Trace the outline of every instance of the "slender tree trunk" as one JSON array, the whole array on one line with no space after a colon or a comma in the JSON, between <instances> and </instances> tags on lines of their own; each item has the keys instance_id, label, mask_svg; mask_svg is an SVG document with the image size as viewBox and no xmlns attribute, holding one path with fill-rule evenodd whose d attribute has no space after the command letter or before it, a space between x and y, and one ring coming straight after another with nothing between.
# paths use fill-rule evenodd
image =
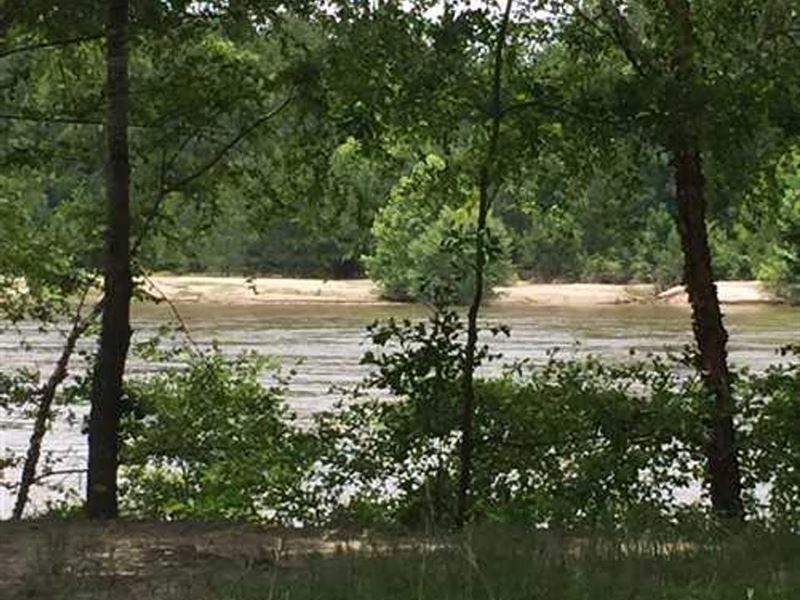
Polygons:
<instances>
[{"instance_id":1,"label":"slender tree trunk","mask_svg":"<svg viewBox=\"0 0 800 600\"><path fill-rule=\"evenodd\" d=\"M477 227L475 279L475 292L468 311L467 329L462 386L462 405L460 459L460 470L457 505L456 526L461 529L469 517L471 485L474 448L474 430L475 394L474 382L475 360L478 338L478 330L477 321L482 301L486 258L485 245L485 231L488 212L488 172L484 167L481 174L479 208Z\"/></svg>"},{"instance_id":2,"label":"slender tree trunk","mask_svg":"<svg viewBox=\"0 0 800 600\"><path fill-rule=\"evenodd\" d=\"M103 302L98 303L86 318L81 315L87 290L76 311L72 326L68 334L60 356L53 371L45 384L38 393L37 406L33 430L28 447L15 503L12 514L12 519L17 520L22 518L29 497L30 489L36 480L36 472L41 452L42 443L52 414L52 407L58 387L68 375L68 366L78 340L86 330L100 311Z\"/></svg>"},{"instance_id":3,"label":"slender tree trunk","mask_svg":"<svg viewBox=\"0 0 800 600\"><path fill-rule=\"evenodd\" d=\"M709 438L707 445L708 474L713 509L718 515L729 518L742 518L741 477L736 450L733 418L735 407L731 391L726 348L728 336L724 326L716 287L714 283L706 223L705 186L701 155L697 150L683 148L673 152L678 213L678 223L684 259L684 281L691 305L693 330L698 350L698 360L705 384L714 399L709 425Z\"/></svg>"},{"instance_id":4,"label":"slender tree trunk","mask_svg":"<svg viewBox=\"0 0 800 600\"><path fill-rule=\"evenodd\" d=\"M491 119L489 135L489 142L483 164L480 169L478 184L479 188L479 203L476 230L475 291L468 311L462 392L460 463L456 518L456 527L461 528L469 519L474 447L474 422L475 400L474 376L478 338L478 328L477 321L483 298L483 291L487 259L486 252L487 221L492 201L491 187L497 183L494 179L502 116L501 88L502 84L503 56L513 0L507 0L505 9L496 40L491 98Z\"/></svg>"},{"instance_id":5,"label":"slender tree trunk","mask_svg":"<svg viewBox=\"0 0 800 600\"><path fill-rule=\"evenodd\" d=\"M98 356L93 381L89 430L89 453L87 495L87 513L90 518L112 518L118 515L117 486L118 454L118 436L123 378L130 338L130 302L132 294L132 281L130 263L130 177L127 130L128 124L128 0L108 0L106 57L108 106L106 127L107 149L107 224L104 269L104 303Z\"/></svg>"},{"instance_id":6,"label":"slender tree trunk","mask_svg":"<svg viewBox=\"0 0 800 600\"><path fill-rule=\"evenodd\" d=\"M665 5L673 21L675 37L673 63L676 85L675 94L678 107L678 121L673 123L672 160L674 168L679 230L684 258L684 281L691 305L693 329L698 351L698 361L706 387L714 399L708 426L707 466L713 510L721 517L740 520L744 516L741 495L741 477L735 443L734 417L735 405L731 390L726 348L728 336L724 324L713 276L711 255L707 233L705 183L698 131L693 130L700 126L705 108L700 87L696 81L694 30L689 0L665 0Z\"/></svg>"}]
</instances>

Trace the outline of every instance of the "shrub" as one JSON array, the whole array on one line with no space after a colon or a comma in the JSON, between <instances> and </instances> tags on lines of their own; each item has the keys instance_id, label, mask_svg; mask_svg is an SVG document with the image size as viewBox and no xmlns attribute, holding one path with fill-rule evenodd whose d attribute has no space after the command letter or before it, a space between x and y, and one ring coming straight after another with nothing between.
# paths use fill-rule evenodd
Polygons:
<instances>
[{"instance_id":1,"label":"shrub","mask_svg":"<svg viewBox=\"0 0 800 600\"><path fill-rule=\"evenodd\" d=\"M308 438L291 425L293 416L284 405L284 388L279 381L274 387L264 387L260 379L269 366L262 358L246 355L227 361L218 350L191 356L185 368L175 368L144 380L134 380L128 384L129 411L124 421L123 436L123 507L129 513L143 518L223 518L262 521L269 521L292 514L298 501L297 489L309 465Z\"/></svg>"},{"instance_id":2,"label":"shrub","mask_svg":"<svg viewBox=\"0 0 800 600\"><path fill-rule=\"evenodd\" d=\"M611 365L596 358L561 359L555 354L543 365L523 363L508 369L502 376L478 381L473 501L476 519L561 527L654 528L677 524L710 525L705 479L706 424L712 404L698 374L688 369L686 362L655 358ZM321 469L312 491L326 509L325 519L334 521L379 522L411 526L452 525L458 469L460 382L462 375L463 325L454 314L435 314L428 323L390 323L373 336L382 351L367 354L365 361L379 369L357 392L358 403L317 418ZM800 364L788 363L757 374L742 370L734 376L734 390L738 403L739 445L750 517L800 530L800 430Z\"/></svg>"},{"instance_id":3,"label":"shrub","mask_svg":"<svg viewBox=\"0 0 800 600\"><path fill-rule=\"evenodd\" d=\"M426 523L453 524L457 435L455 431L459 419L464 355L464 325L460 317L453 311L435 311L427 321L419 322L389 320L372 324L370 331L375 350L366 353L361 363L373 366L373 373L351 393L355 402L339 410L318 415L316 431L321 452L318 464L322 466L314 483L317 505L326 507L327 514L315 516L329 521L398 523L411 526ZM490 358L487 347L478 348L477 365ZM363 397L377 390L383 397Z\"/></svg>"},{"instance_id":4,"label":"shrub","mask_svg":"<svg viewBox=\"0 0 800 600\"><path fill-rule=\"evenodd\" d=\"M675 497L702 477L701 387L695 378L680 384L681 376L659 361L622 366L608 366L597 360L563 361L553 358L544 366L521 366L501 377L478 381L474 483L474 515L477 519L554 526L646 526L674 521L690 507L681 507ZM350 521L377 520L411 526L452 525L458 467L458 419L460 367L453 354L441 351L440 343L432 341L401 357L403 350L383 358L383 387L393 393L393 402L378 397L320 417L318 433L330 450L322 460L329 468L317 485L328 496L319 503L332 505L330 519ZM442 370L431 367L432 359L441 359Z\"/></svg>"},{"instance_id":5,"label":"shrub","mask_svg":"<svg viewBox=\"0 0 800 600\"><path fill-rule=\"evenodd\" d=\"M474 190L449 173L443 159L430 154L393 188L388 201L376 218L372 230L375 241L374 251L363 259L369 276L380 284L386 297L397 300L412 300L442 303L465 303L471 298L475 284L474 273L477 199ZM500 221L492 216L488 220L486 290L509 279L512 274L510 255L510 239Z\"/></svg>"},{"instance_id":6,"label":"shrub","mask_svg":"<svg viewBox=\"0 0 800 600\"><path fill-rule=\"evenodd\" d=\"M217 352L192 358L188 367L130 384L132 412L125 418L123 506L133 515L164 518L219 517L328 526L345 524L423 527L453 526L459 462L459 428L464 356L464 323L455 311L442 310L422 322L387 320L370 326L373 347L361 361L373 371L336 410L316 415L314 427L304 433L294 428L283 403L283 386L264 387L259 378L265 364L245 356L228 363ZM688 368L689 362L653 357L613 365L595 358L563 359L555 352L545 364L517 363L498 376L477 380L473 514L479 520L565 528L656 530L675 525L712 525L704 490L706 430L711 403L699 375ZM738 442L749 516L771 526L800 531L800 362L781 363L762 372L733 371L732 382L737 405ZM484 345L479 348L478 364L498 358Z\"/></svg>"},{"instance_id":7,"label":"shrub","mask_svg":"<svg viewBox=\"0 0 800 600\"><path fill-rule=\"evenodd\" d=\"M756 373L745 370L738 373L735 386L740 401L739 440L750 513L754 517L789 530L800 531L800 363L795 361L768 367L764 372Z\"/></svg>"},{"instance_id":8,"label":"shrub","mask_svg":"<svg viewBox=\"0 0 800 600\"><path fill-rule=\"evenodd\" d=\"M795 303L800 303L800 152L795 152L782 165L779 176L784 186L784 194L779 208L778 229L778 239L771 244L767 256L759 268L759 276L777 295Z\"/></svg>"}]
</instances>

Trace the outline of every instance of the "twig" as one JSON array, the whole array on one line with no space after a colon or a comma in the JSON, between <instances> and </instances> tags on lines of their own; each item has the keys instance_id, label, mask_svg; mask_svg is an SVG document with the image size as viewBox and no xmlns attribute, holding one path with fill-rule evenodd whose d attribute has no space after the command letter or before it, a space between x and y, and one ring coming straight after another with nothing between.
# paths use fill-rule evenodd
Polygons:
<instances>
[{"instance_id":1,"label":"twig","mask_svg":"<svg viewBox=\"0 0 800 600\"><path fill-rule=\"evenodd\" d=\"M41 49L49 49L69 46L70 45L99 40L105 36L102 32L94 34L79 36L46 42L42 42L23 46L18 46L2 52L0 52L0 60L16 54L33 51Z\"/></svg>"},{"instance_id":2,"label":"twig","mask_svg":"<svg viewBox=\"0 0 800 600\"><path fill-rule=\"evenodd\" d=\"M105 127L105 122L99 119L84 118L77 116L61 116L57 115L51 116L33 113L16 113L0 112L0 120L25 122L45 124L61 124L98 127ZM216 132L223 133L222 129L208 127L200 129L187 127L181 127L171 131L178 133L186 133L195 135L199 132ZM157 124L149 124L129 123L128 128L130 129L149 130L163 130L165 125Z\"/></svg>"},{"instance_id":3,"label":"twig","mask_svg":"<svg viewBox=\"0 0 800 600\"><path fill-rule=\"evenodd\" d=\"M567 0L567 4L572 8L575 14L592 27L615 42L625 55L634 70L643 78L649 77L645 64L648 62L640 41L636 36L627 20L612 0L600 0L601 9L605 14L610 30L602 27L596 19L581 9L580 5L574 0Z\"/></svg>"},{"instance_id":4,"label":"twig","mask_svg":"<svg viewBox=\"0 0 800 600\"><path fill-rule=\"evenodd\" d=\"M272 110L259 118L243 129L227 143L208 161L194 172L171 184L165 185L160 189L156 199L143 224L141 232L132 245L131 255L135 256L138 252L143 241L158 218L163 204L169 194L179 190L204 175L218 164L225 156L231 150L255 130L287 107L293 98L290 94L285 100Z\"/></svg>"},{"instance_id":5,"label":"twig","mask_svg":"<svg viewBox=\"0 0 800 600\"><path fill-rule=\"evenodd\" d=\"M38 483L43 480L50 477L57 476L75 474L83 474L87 473L87 468L73 468L69 469L54 470L40 474L34 478L33 483Z\"/></svg>"},{"instance_id":6,"label":"twig","mask_svg":"<svg viewBox=\"0 0 800 600\"><path fill-rule=\"evenodd\" d=\"M7 113L0 113L0 120L15 121L38 123L48 123L93 126L103 126L103 122L99 120L86 119L75 117L46 116L44 115L31 115Z\"/></svg>"},{"instance_id":7,"label":"twig","mask_svg":"<svg viewBox=\"0 0 800 600\"><path fill-rule=\"evenodd\" d=\"M196 351L200 352L200 346L193 337L187 324L174 302L160 289L150 276L143 274L141 275L147 283L156 291L159 296L158 301L162 301L166 303L170 309L179 326L180 331L185 335L187 339Z\"/></svg>"},{"instance_id":8,"label":"twig","mask_svg":"<svg viewBox=\"0 0 800 600\"><path fill-rule=\"evenodd\" d=\"M177 191L202 176L222 160L227 153L241 142L245 138L264 123L275 116L288 106L294 96L290 95L270 112L263 115L242 130L231 140L218 151L216 155L200 168L193 173L170 185L162 192L166 194Z\"/></svg>"}]
</instances>

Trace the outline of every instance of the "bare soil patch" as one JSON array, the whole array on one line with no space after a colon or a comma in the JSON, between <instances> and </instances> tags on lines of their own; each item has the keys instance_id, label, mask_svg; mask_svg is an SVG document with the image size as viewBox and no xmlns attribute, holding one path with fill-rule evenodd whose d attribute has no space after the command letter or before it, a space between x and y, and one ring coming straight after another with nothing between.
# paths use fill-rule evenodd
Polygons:
<instances>
[{"instance_id":1,"label":"bare soil patch","mask_svg":"<svg viewBox=\"0 0 800 600\"><path fill-rule=\"evenodd\" d=\"M241 524L191 522L105 522L41 520L16 522L0 522L0 598L49 598L53 590L74 591L75 597L144 598L169 597L164 590L192 582L213 570L283 567L292 569L312 556L327 556L348 552L368 555L408 550L431 549L432 542L414 538L368 537L361 532L278 529ZM113 589L110 595L96 595Z\"/></svg>"}]
</instances>

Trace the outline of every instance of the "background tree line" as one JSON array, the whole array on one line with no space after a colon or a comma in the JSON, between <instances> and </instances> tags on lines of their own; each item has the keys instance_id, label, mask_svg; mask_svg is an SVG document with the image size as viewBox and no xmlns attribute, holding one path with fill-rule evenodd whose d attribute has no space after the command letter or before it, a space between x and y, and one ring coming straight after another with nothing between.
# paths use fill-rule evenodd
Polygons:
<instances>
[{"instance_id":1,"label":"background tree line","mask_svg":"<svg viewBox=\"0 0 800 600\"><path fill-rule=\"evenodd\" d=\"M379 233L402 182L429 153L441 157L452 171L471 142L459 128L486 68L475 46L486 33L486 14L453 8L431 13L342 4L337 11L311 14L311 5L297 4L295 14L242 4L225 12L208 4L206 15L140 3L136 8L131 61L133 148L137 195L155 194L161 177L172 186L182 166L197 165L250 117L280 88L294 95L279 123L251 132L236 153L215 167L213 177L171 192L158 217L164 224L143 245L140 261L157 271L364 277L370 259L392 244ZM504 141L499 151L503 161L519 165L496 209L515 274L543 281L653 281L665 286L680 282L681 263L667 156L655 141L621 122L632 117L644 123L652 115L641 95L645 83L624 90L614 78L615 61L602 47L605 34L565 20L562 27L546 23L509 41L518 63L509 75L509 94L538 100L514 112L520 135ZM710 239L718 278L759 278L790 287L797 277L796 153L790 140L797 128L792 69L791 23L779 23L781 7L772 2L752 30L736 32L737 14L727 15L731 36L737 39L730 65L708 65L718 70L741 65L746 81L715 83L721 104L732 108L710 126L736 148L708 159ZM100 28L88 3L84 13L60 11L43 2L41 12L57 32L10 29L23 44L50 36L74 42L3 57L4 190L27 199L28 214L12 218L52 221L55 213L70 210L89 221L96 217L99 159L92 155L99 125ZM82 266L96 264L97 251L86 246L79 257ZM576 14L567 2L550 12Z\"/></svg>"}]
</instances>

